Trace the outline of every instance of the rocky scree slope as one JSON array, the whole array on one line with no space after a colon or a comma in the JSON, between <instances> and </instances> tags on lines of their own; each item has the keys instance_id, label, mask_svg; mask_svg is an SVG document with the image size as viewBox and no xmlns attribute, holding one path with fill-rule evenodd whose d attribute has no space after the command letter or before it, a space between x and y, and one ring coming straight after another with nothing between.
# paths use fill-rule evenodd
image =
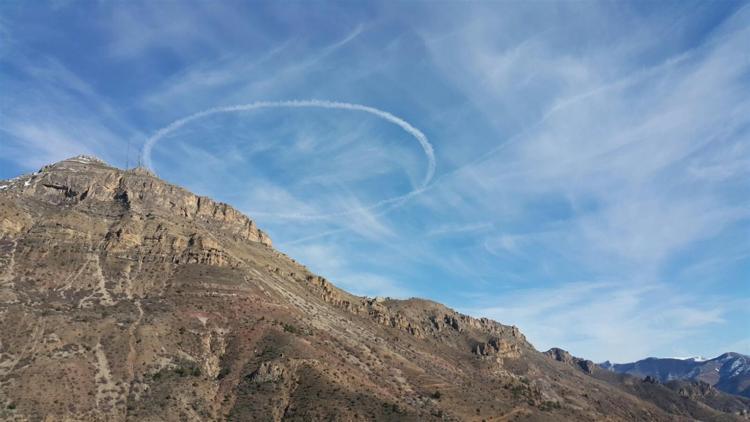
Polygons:
<instances>
[{"instance_id":1,"label":"rocky scree slope","mask_svg":"<svg viewBox=\"0 0 750 422\"><path fill-rule=\"evenodd\" d=\"M0 420L84 420L88 421L327 420L692 420L691 409L664 407L535 351L517 328L463 315L436 303L419 299L397 300L352 296L273 248L270 238L250 219L230 207L162 181L144 169L121 170L83 155L48 166L36 173L0 182L0 357ZM732 421L734 416L703 406L711 419Z\"/></svg>"}]
</instances>

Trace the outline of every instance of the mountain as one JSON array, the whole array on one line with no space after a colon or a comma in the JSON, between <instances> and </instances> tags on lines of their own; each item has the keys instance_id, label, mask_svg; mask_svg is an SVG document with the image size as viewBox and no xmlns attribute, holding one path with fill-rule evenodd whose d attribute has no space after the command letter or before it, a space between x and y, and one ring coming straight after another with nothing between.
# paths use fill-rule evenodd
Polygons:
<instances>
[{"instance_id":1,"label":"mountain","mask_svg":"<svg viewBox=\"0 0 750 422\"><path fill-rule=\"evenodd\" d=\"M716 416L709 409L740 415L747 418L750 399L722 392L704 381L686 380L673 380L662 382L649 375L644 377L615 372L607 368L584 359L573 356L565 350L554 348L544 353L549 357L579 370L598 380L606 382L629 394L658 405L661 409L668 409L671 413L686 414L697 420L715 420Z\"/></svg>"},{"instance_id":2,"label":"mountain","mask_svg":"<svg viewBox=\"0 0 750 422\"><path fill-rule=\"evenodd\" d=\"M420 299L399 300L353 296L272 247L272 241L251 219L230 207L160 180L146 169L119 170L95 158L80 156L42 168L39 172L0 182L0 364L0 420L84 420L88 421L337 420L451 420L617 421L744 420L750 401L690 384L679 390L578 362L562 352L545 355L534 349L517 327L464 315L437 303Z\"/></svg>"},{"instance_id":3,"label":"mountain","mask_svg":"<svg viewBox=\"0 0 750 422\"><path fill-rule=\"evenodd\" d=\"M680 359L676 358L648 358L631 363L615 364L607 362L600 365L604 368L615 372L629 374L642 377L650 376L662 382L677 380L691 380L704 382L724 392L750 397L750 356L737 353L725 353L715 358L706 360L693 358Z\"/></svg>"}]
</instances>

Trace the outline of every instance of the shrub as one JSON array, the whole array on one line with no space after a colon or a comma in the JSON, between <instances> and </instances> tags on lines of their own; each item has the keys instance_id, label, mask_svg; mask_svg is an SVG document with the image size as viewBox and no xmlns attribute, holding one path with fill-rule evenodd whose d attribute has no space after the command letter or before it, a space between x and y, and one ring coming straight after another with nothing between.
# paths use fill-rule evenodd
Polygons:
<instances>
[{"instance_id":1,"label":"shrub","mask_svg":"<svg viewBox=\"0 0 750 422\"><path fill-rule=\"evenodd\" d=\"M540 410L545 411L549 411L555 409L559 409L561 408L561 404L559 402L555 401L545 401L539 405Z\"/></svg>"},{"instance_id":2,"label":"shrub","mask_svg":"<svg viewBox=\"0 0 750 422\"><path fill-rule=\"evenodd\" d=\"M224 367L223 369L222 367L216 378L220 380L226 377L230 372L231 371L229 367Z\"/></svg>"}]
</instances>

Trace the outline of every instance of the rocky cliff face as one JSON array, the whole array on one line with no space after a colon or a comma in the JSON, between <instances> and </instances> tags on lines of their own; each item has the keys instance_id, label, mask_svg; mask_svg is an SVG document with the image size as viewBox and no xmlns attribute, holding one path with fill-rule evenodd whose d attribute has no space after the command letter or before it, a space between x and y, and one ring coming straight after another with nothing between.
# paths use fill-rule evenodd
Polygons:
<instances>
[{"instance_id":1,"label":"rocky cliff face","mask_svg":"<svg viewBox=\"0 0 750 422\"><path fill-rule=\"evenodd\" d=\"M553 348L544 353L548 356L558 361L569 365L574 366L579 368L586 373L591 374L594 370L596 366L591 360L587 360L583 359L573 356L568 352L562 349L558 348Z\"/></svg>"},{"instance_id":2,"label":"rocky cliff face","mask_svg":"<svg viewBox=\"0 0 750 422\"><path fill-rule=\"evenodd\" d=\"M163 181L144 170L121 171L91 157L77 157L41 169L38 173L0 182L0 358L0 420L156 421L161 420L478 420L677 420L690 417L690 410L669 410L536 352L516 327L463 315L434 302L412 299L406 301L352 296L272 248L271 240L248 218L227 205L198 196ZM718 419L732 416L708 409Z\"/></svg>"}]
</instances>

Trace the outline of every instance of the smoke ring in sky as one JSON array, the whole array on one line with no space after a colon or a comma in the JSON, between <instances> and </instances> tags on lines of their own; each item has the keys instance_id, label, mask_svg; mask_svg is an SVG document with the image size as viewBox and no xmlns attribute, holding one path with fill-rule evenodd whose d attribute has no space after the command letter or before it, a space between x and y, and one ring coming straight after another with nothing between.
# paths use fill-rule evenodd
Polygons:
<instances>
[{"instance_id":1,"label":"smoke ring in sky","mask_svg":"<svg viewBox=\"0 0 750 422\"><path fill-rule=\"evenodd\" d=\"M261 101L245 104L210 108L179 119L160 129L147 139L144 145L142 154L143 162L148 169L155 170L153 164L151 156L154 145L164 137L192 121L212 115L254 110L266 108L311 108L334 109L361 111L375 116L398 126L418 141L427 159L427 169L423 178L421 185L406 194L385 199L368 206L351 210L333 213L321 214L298 214L252 213L257 216L265 214L283 218L308 220L323 219L348 215L394 204L388 210L398 207L409 198L423 191L434 177L436 162L433 148L426 135L406 121L386 111L364 105L352 103L322 100L286 100L284 101Z\"/></svg>"}]
</instances>

